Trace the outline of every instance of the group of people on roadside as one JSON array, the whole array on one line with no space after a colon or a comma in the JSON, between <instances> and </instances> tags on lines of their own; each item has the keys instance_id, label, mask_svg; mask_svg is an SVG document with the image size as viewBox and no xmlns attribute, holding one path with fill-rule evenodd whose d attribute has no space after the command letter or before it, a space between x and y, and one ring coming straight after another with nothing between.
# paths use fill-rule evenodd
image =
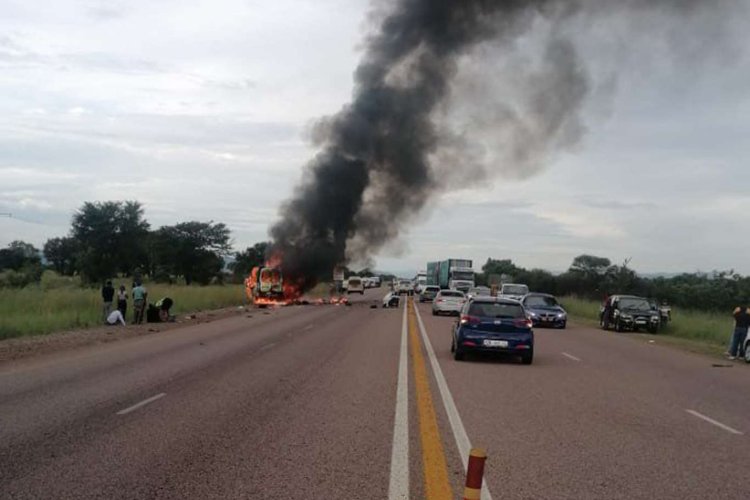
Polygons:
<instances>
[{"instance_id":1,"label":"group of people on roadside","mask_svg":"<svg viewBox=\"0 0 750 500\"><path fill-rule=\"evenodd\" d=\"M733 313L735 324L734 330L730 340L729 350L725 354L728 359L732 360L741 355L743 350L743 345L750 327L750 307L745 305L735 308Z\"/></svg>"},{"instance_id":2,"label":"group of people on roadside","mask_svg":"<svg viewBox=\"0 0 750 500\"><path fill-rule=\"evenodd\" d=\"M103 317L106 324L115 325L119 323L125 325L125 317L127 313L128 303L128 295L125 285L121 285L116 292L111 280L107 280L102 288L101 293L103 301ZM147 297L147 291L140 281L133 282L131 293L133 300L133 324L141 324L144 319L145 306ZM113 309L115 294L117 298L117 308Z\"/></svg>"}]
</instances>

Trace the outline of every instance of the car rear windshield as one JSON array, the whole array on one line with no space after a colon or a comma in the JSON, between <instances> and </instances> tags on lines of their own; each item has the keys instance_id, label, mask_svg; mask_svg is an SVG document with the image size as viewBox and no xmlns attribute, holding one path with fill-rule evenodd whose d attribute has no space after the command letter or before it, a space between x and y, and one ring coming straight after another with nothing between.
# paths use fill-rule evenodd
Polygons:
<instances>
[{"instance_id":1,"label":"car rear windshield","mask_svg":"<svg viewBox=\"0 0 750 500\"><path fill-rule=\"evenodd\" d=\"M528 293L528 287L524 285L513 285L509 286L507 285L502 287L502 294L519 295L524 295Z\"/></svg>"},{"instance_id":2,"label":"car rear windshield","mask_svg":"<svg viewBox=\"0 0 750 500\"><path fill-rule=\"evenodd\" d=\"M464 295L462 292L454 291L444 291L440 292L441 296L446 297L464 297Z\"/></svg>"},{"instance_id":3,"label":"car rear windshield","mask_svg":"<svg viewBox=\"0 0 750 500\"><path fill-rule=\"evenodd\" d=\"M353 284L357 285L361 284L361 280L359 279L350 278L349 281L350 284Z\"/></svg>"},{"instance_id":4,"label":"car rear windshield","mask_svg":"<svg viewBox=\"0 0 750 500\"><path fill-rule=\"evenodd\" d=\"M432 292L439 292L440 290L440 288L435 286L427 286L426 288L425 286L425 291Z\"/></svg>"},{"instance_id":5,"label":"car rear windshield","mask_svg":"<svg viewBox=\"0 0 750 500\"><path fill-rule=\"evenodd\" d=\"M495 302L476 302L472 303L468 312L472 316L503 318L524 318L525 316L523 308L517 304L510 304Z\"/></svg>"},{"instance_id":6,"label":"car rear windshield","mask_svg":"<svg viewBox=\"0 0 750 500\"><path fill-rule=\"evenodd\" d=\"M531 296L526 299L525 304L529 307L533 307L556 306L559 304L554 297L540 296Z\"/></svg>"}]
</instances>

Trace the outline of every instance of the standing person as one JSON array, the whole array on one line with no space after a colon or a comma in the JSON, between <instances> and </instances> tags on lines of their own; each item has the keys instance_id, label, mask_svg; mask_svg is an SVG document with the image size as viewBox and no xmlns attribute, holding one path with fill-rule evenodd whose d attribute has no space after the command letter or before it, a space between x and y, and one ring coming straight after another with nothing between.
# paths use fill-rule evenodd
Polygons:
<instances>
[{"instance_id":1,"label":"standing person","mask_svg":"<svg viewBox=\"0 0 750 500\"><path fill-rule=\"evenodd\" d=\"M103 319L106 321L111 311L115 291L112 285L111 280L107 280L105 284L101 289L101 293L103 301Z\"/></svg>"},{"instance_id":2,"label":"standing person","mask_svg":"<svg viewBox=\"0 0 750 500\"><path fill-rule=\"evenodd\" d=\"M743 305L734 309L733 315L735 320L735 327L731 338L729 351L725 355L731 360L737 357L748 332L748 328L750 327L750 309L747 305Z\"/></svg>"},{"instance_id":3,"label":"standing person","mask_svg":"<svg viewBox=\"0 0 750 500\"><path fill-rule=\"evenodd\" d=\"M120 285L117 295L117 309L122 313L123 317L126 316L127 308L127 294L125 285Z\"/></svg>"},{"instance_id":4,"label":"standing person","mask_svg":"<svg viewBox=\"0 0 750 500\"><path fill-rule=\"evenodd\" d=\"M144 313L147 296L147 291L145 287L138 281L132 291L134 302L133 300L134 310L134 324L142 324L144 317Z\"/></svg>"}]
</instances>

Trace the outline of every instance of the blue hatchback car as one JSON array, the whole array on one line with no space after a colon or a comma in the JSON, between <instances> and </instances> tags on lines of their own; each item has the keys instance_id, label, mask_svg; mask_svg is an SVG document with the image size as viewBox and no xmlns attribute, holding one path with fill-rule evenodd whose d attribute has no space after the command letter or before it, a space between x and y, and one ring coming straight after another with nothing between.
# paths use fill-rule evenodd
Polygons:
<instances>
[{"instance_id":1,"label":"blue hatchback car","mask_svg":"<svg viewBox=\"0 0 750 500\"><path fill-rule=\"evenodd\" d=\"M495 353L509 354L519 356L524 364L532 364L534 352L534 337L531 320L527 316L525 309L518 301L508 299L489 297L475 297L467 302L462 309L459 320L454 329L451 350L456 360L463 360L466 354L472 352Z\"/></svg>"}]
</instances>

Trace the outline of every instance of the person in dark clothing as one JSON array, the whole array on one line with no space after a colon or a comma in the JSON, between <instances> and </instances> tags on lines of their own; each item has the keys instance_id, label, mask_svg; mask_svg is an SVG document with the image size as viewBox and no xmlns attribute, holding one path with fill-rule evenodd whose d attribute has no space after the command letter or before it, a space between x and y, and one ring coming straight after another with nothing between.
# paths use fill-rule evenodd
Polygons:
<instances>
[{"instance_id":1,"label":"person in dark clothing","mask_svg":"<svg viewBox=\"0 0 750 500\"><path fill-rule=\"evenodd\" d=\"M739 355L740 351L748 332L748 328L750 327L750 308L745 305L735 308L733 314L735 321L735 327L731 338L729 350L726 354L729 359L734 359Z\"/></svg>"},{"instance_id":2,"label":"person in dark clothing","mask_svg":"<svg viewBox=\"0 0 750 500\"><path fill-rule=\"evenodd\" d=\"M173 300L169 297L165 297L153 304L148 304L147 315L147 322L152 323L173 321L175 319L170 314L170 310L173 304Z\"/></svg>"},{"instance_id":3,"label":"person in dark clothing","mask_svg":"<svg viewBox=\"0 0 750 500\"><path fill-rule=\"evenodd\" d=\"M115 291L111 281L107 280L105 284L102 288L101 293L103 301L103 320L106 321L112 309L112 305Z\"/></svg>"},{"instance_id":4,"label":"person in dark clothing","mask_svg":"<svg viewBox=\"0 0 750 500\"><path fill-rule=\"evenodd\" d=\"M128 296L125 285L120 285L117 295L117 307L125 318L127 309L127 298Z\"/></svg>"}]
</instances>

